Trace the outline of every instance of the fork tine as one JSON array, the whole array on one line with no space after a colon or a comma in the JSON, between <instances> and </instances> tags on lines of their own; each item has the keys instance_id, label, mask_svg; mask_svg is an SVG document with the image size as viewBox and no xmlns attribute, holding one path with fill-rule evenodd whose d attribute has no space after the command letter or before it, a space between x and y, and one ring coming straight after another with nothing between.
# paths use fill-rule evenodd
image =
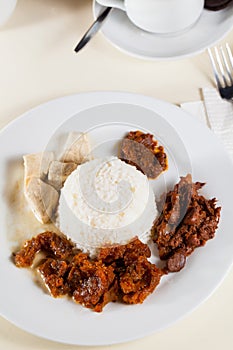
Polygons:
<instances>
[{"instance_id":1,"label":"fork tine","mask_svg":"<svg viewBox=\"0 0 233 350\"><path fill-rule=\"evenodd\" d=\"M231 63L231 67L233 70L233 58L231 50L228 43L226 43L226 50L228 55L229 61Z\"/></svg>"},{"instance_id":2,"label":"fork tine","mask_svg":"<svg viewBox=\"0 0 233 350\"><path fill-rule=\"evenodd\" d=\"M217 47L214 48L217 62L222 76L222 78L226 87L228 85L225 75L224 70L220 56Z\"/></svg>"},{"instance_id":3,"label":"fork tine","mask_svg":"<svg viewBox=\"0 0 233 350\"><path fill-rule=\"evenodd\" d=\"M212 66L213 71L216 82L218 89L221 89L222 87L221 81L220 81L217 68L215 62L213 55L210 49L208 47L208 52Z\"/></svg>"},{"instance_id":4,"label":"fork tine","mask_svg":"<svg viewBox=\"0 0 233 350\"><path fill-rule=\"evenodd\" d=\"M221 54L223 62L224 62L228 77L231 84L232 86L233 84L233 80L232 78L230 69L228 63L227 59L222 46L221 45L220 50ZM229 53L228 54L229 56Z\"/></svg>"}]
</instances>

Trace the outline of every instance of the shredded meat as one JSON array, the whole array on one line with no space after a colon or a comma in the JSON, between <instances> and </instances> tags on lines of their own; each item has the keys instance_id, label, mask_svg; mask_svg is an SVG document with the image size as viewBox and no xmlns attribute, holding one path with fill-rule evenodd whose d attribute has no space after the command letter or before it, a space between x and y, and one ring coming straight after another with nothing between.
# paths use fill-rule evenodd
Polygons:
<instances>
[{"instance_id":1,"label":"shredded meat","mask_svg":"<svg viewBox=\"0 0 233 350\"><path fill-rule=\"evenodd\" d=\"M221 208L216 206L216 199L207 199L198 193L199 189L205 185L199 182L192 183L191 175L187 175L186 177L182 177L179 183L175 185L174 189L167 194L161 215L154 224L152 232L153 239L157 244L161 260L167 260L167 271L174 272L181 270L185 266L186 257L192 253L196 247L205 245L206 241L214 237L219 221Z\"/></svg>"},{"instance_id":2,"label":"shredded meat","mask_svg":"<svg viewBox=\"0 0 233 350\"><path fill-rule=\"evenodd\" d=\"M39 263L38 269L48 290L53 297L59 297L64 295L68 295L72 297L74 301L97 312L101 312L104 306L111 301L117 301L131 304L142 303L149 294L152 293L160 281L160 277L165 273L147 260L151 254L149 247L137 238L125 245L119 245L107 247L101 249L99 255L96 259L92 259L86 254L76 251L70 241L52 232L45 232L29 240L19 252L14 255L15 263L17 267L26 267L31 266L37 252L41 250L46 252L49 255Z\"/></svg>"},{"instance_id":3,"label":"shredded meat","mask_svg":"<svg viewBox=\"0 0 233 350\"><path fill-rule=\"evenodd\" d=\"M126 135L121 144L120 151L120 158L126 162L137 167L140 170L149 178L154 179L160 175L163 171L167 170L168 166L167 156L164 150L163 146L158 146L158 141L154 140L153 135L148 133L146 134L140 131L131 131Z\"/></svg>"}]
</instances>

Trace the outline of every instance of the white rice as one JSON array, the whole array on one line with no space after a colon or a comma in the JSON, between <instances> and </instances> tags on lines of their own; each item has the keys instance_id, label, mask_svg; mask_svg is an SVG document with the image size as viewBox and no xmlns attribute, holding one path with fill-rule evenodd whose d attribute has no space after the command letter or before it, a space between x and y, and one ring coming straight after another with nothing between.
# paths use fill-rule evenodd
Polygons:
<instances>
[{"instance_id":1,"label":"white rice","mask_svg":"<svg viewBox=\"0 0 233 350\"><path fill-rule=\"evenodd\" d=\"M85 163L79 166L67 179L62 189L58 209L58 225L61 231L74 241L84 252L88 252L91 256L95 256L100 247L113 244L124 244L137 235L142 241L147 242L150 237L150 231L154 221L158 214L153 192L149 185L148 178L133 166L129 165L115 157L105 159L96 159Z\"/></svg>"}]
</instances>

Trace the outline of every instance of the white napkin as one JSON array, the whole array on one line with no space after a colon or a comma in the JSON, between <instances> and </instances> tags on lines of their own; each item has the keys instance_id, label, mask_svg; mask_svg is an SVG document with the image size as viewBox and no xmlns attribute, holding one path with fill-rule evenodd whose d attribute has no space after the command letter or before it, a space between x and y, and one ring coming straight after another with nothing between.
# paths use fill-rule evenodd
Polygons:
<instances>
[{"instance_id":1,"label":"white napkin","mask_svg":"<svg viewBox=\"0 0 233 350\"><path fill-rule=\"evenodd\" d=\"M219 94L217 90L213 88L202 88L203 101L183 103L180 106L188 112L198 118L204 123L208 125L211 129L221 140L233 161L233 102L227 101L222 99Z\"/></svg>"}]
</instances>

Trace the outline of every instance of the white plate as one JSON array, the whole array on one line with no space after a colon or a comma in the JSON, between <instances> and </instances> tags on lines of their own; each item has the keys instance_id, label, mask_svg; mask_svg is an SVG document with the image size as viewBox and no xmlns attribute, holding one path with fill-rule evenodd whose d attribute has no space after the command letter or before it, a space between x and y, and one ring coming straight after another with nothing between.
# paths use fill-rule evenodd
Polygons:
<instances>
[{"instance_id":1,"label":"white plate","mask_svg":"<svg viewBox=\"0 0 233 350\"><path fill-rule=\"evenodd\" d=\"M102 92L96 92L65 97L39 106L25 114L7 126L0 134L1 159L0 164L0 220L1 224L0 247L0 278L1 282L0 297L0 314L19 327L38 336L64 343L82 345L104 345L124 342L143 337L166 327L191 311L207 298L219 284L231 266L233 257L232 210L233 186L232 188L233 166L220 143L207 127L195 120L179 108L170 104L151 98L133 94ZM204 189L204 194L209 197L217 196L222 207L222 214L219 228L215 238L207 243L205 248L199 248L189 258L186 266L181 272L163 277L158 289L141 305L129 306L116 303L109 303L101 314L97 314L66 299L54 299L42 291L33 281L32 275L25 269L18 270L11 261L12 243L9 237L6 216L9 211L5 196L6 190L6 183L10 174L7 170L12 161L19 159L24 153L41 151L60 130L63 123L65 132L76 125L81 130L92 128L95 141L102 146L96 149L101 153L105 148L103 141L110 139L117 140L123 131L132 126L151 131L164 142L168 152L170 166L164 178L170 187L175 183L178 175L183 175L190 170L189 156L191 160L193 179L208 182Z\"/></svg>"},{"instance_id":2,"label":"white plate","mask_svg":"<svg viewBox=\"0 0 233 350\"><path fill-rule=\"evenodd\" d=\"M140 29L131 23L125 12L115 9L111 12L102 29L103 34L114 46L127 53L144 59L159 60L172 59L186 57L199 53L223 38L233 27L233 4L220 11L212 11L204 10L199 20L188 30L180 34L166 35L161 35L148 33ZM93 4L94 18L104 9L94 0Z\"/></svg>"}]
</instances>

